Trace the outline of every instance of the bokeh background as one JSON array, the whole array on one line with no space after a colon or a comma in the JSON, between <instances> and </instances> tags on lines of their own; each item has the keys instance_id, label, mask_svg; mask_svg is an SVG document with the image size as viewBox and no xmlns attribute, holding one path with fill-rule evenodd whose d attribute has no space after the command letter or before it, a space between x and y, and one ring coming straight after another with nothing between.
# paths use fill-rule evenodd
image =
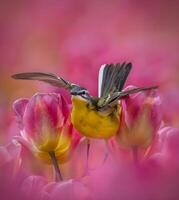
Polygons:
<instances>
[{"instance_id":1,"label":"bokeh background","mask_svg":"<svg viewBox=\"0 0 179 200\"><path fill-rule=\"evenodd\" d=\"M179 86L179 19L179 1L153 0L149 1L135 0L61 0L1 0L0 3L0 144L7 142L17 130L14 120L13 112L11 106L14 100L21 97L29 97L37 91L45 92L54 90L55 89L42 83L26 81L15 81L10 78L11 74L26 71L43 71L56 73L71 81L78 83L88 88L93 95L97 95L97 81L98 71L101 64L106 63L129 61L133 62L133 69L126 84L131 84L140 86L149 85L160 85L159 89L162 99L162 107L165 123L178 127L179 94L178 90Z\"/></svg>"}]
</instances>

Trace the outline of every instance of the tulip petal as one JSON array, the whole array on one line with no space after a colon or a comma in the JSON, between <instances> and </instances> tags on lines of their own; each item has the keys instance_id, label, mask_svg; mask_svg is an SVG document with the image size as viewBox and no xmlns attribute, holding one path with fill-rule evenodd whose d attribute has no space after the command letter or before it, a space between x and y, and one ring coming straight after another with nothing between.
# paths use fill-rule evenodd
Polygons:
<instances>
[{"instance_id":1,"label":"tulip petal","mask_svg":"<svg viewBox=\"0 0 179 200\"><path fill-rule=\"evenodd\" d=\"M28 99L22 98L24 99L19 99L14 102L13 105L13 109L17 117L17 121L19 125L20 130L21 129L23 129L23 121L22 123L24 113L27 105L29 101Z\"/></svg>"}]
</instances>

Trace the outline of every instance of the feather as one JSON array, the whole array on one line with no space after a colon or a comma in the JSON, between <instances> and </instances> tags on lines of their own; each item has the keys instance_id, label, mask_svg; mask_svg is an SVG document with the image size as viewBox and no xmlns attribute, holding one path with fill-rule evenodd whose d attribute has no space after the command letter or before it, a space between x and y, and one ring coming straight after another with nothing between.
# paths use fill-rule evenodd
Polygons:
<instances>
[{"instance_id":1,"label":"feather","mask_svg":"<svg viewBox=\"0 0 179 200\"><path fill-rule=\"evenodd\" d=\"M128 90L120 92L117 92L112 95L105 104L104 106L110 105L109 106L113 104L117 103L117 101L128 96L128 95L136 93L143 91L146 91L156 89L159 87L157 86L148 86L150 87L145 87L135 88Z\"/></svg>"},{"instance_id":2,"label":"feather","mask_svg":"<svg viewBox=\"0 0 179 200\"><path fill-rule=\"evenodd\" d=\"M100 68L99 72L98 81L98 97L102 96L101 95L101 91L102 83L103 75L106 64L103 64Z\"/></svg>"},{"instance_id":3,"label":"feather","mask_svg":"<svg viewBox=\"0 0 179 200\"><path fill-rule=\"evenodd\" d=\"M61 77L58 76L51 73L35 72L29 72L25 73L21 73L12 75L12 78L16 79L31 80L36 80L45 82L57 87L62 87L66 89L69 89L70 90L72 85L71 83L65 80Z\"/></svg>"},{"instance_id":4,"label":"feather","mask_svg":"<svg viewBox=\"0 0 179 200\"><path fill-rule=\"evenodd\" d=\"M125 63L119 64L119 63L115 65L113 64L108 64L102 65L99 71L98 86L98 96L101 97L105 97L110 94L121 91L124 85L130 71L132 67L132 64L130 63Z\"/></svg>"}]
</instances>

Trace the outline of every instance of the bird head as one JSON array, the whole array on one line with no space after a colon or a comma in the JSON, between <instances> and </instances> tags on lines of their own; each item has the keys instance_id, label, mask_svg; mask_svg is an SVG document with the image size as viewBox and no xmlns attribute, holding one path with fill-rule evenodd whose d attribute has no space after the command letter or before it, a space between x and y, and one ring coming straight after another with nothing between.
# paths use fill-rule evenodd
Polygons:
<instances>
[{"instance_id":1,"label":"bird head","mask_svg":"<svg viewBox=\"0 0 179 200\"><path fill-rule=\"evenodd\" d=\"M85 100L90 100L91 99L91 95L90 97L88 90L85 88L75 85L76 86L73 86L70 92L71 94L72 95L77 97L78 96Z\"/></svg>"}]
</instances>

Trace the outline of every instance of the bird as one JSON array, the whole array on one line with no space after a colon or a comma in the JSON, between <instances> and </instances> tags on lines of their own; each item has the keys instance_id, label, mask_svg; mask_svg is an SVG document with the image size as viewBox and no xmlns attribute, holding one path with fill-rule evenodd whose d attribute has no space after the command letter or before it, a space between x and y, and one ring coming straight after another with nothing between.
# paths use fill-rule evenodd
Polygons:
<instances>
[{"instance_id":1,"label":"bird","mask_svg":"<svg viewBox=\"0 0 179 200\"><path fill-rule=\"evenodd\" d=\"M132 68L132 62L122 62L124 63L108 64L103 64L99 70L98 81L98 96L91 96L87 89L64 79L64 78L59 76L52 73L38 72L30 72L20 73L12 75L12 78L16 79L31 80L36 80L48 83L48 84L68 90L71 95L72 104L71 119L72 124L79 133L87 138L102 139L106 140L117 134L120 127L120 118L122 110L121 99L125 98L131 94L137 93L143 91L153 90L158 88L158 86L137 87L132 89L124 90L123 92L123 87Z\"/></svg>"}]
</instances>

